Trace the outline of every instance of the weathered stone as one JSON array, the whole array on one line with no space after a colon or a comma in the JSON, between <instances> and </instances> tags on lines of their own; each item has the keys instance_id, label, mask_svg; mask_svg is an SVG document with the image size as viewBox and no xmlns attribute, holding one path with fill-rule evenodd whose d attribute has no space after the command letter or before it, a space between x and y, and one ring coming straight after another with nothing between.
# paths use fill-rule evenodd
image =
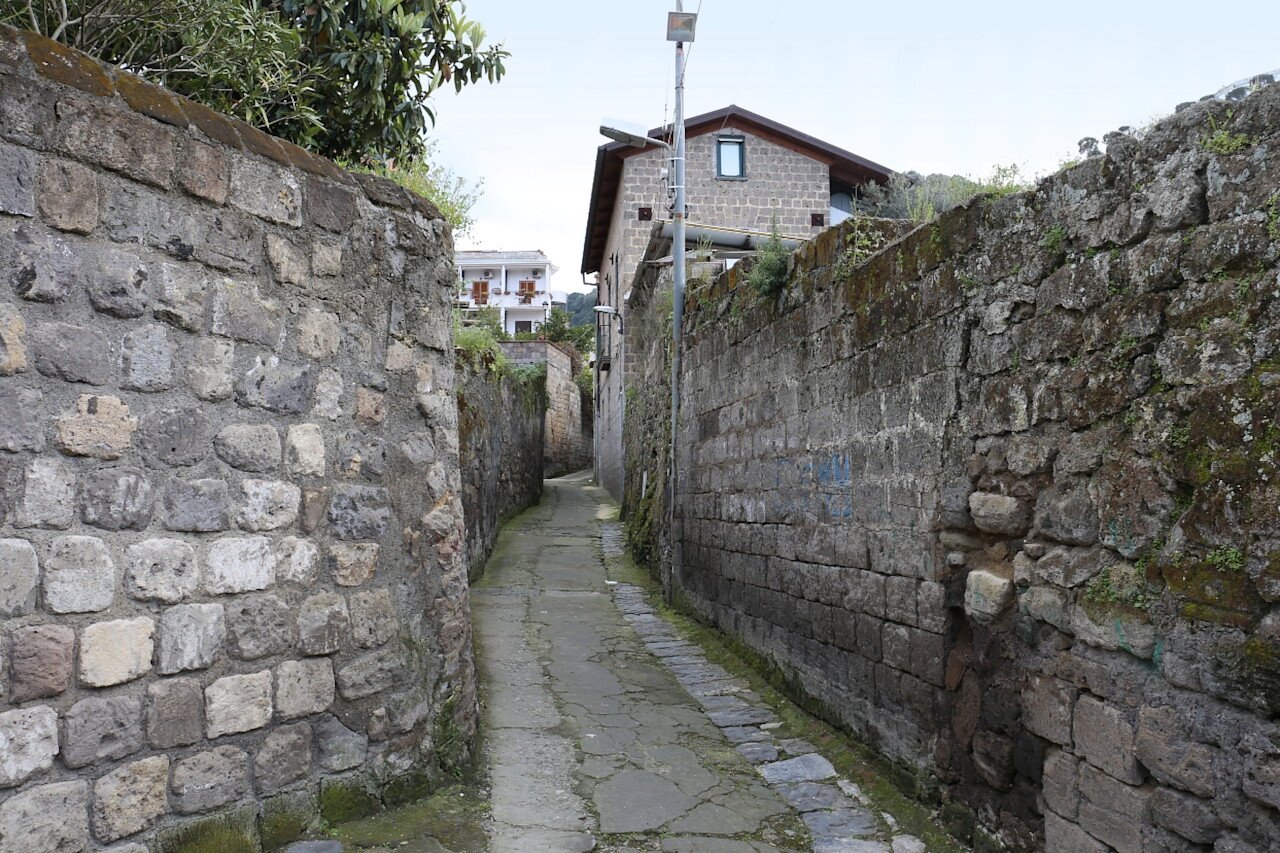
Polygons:
<instances>
[{"instance_id":1,"label":"weathered stone","mask_svg":"<svg viewBox=\"0 0 1280 853\"><path fill-rule=\"evenodd\" d=\"M191 678L174 678L157 681L147 686L148 702L146 717L146 730L148 743L155 749L165 749L197 743L203 738L204 730L203 712L204 708L203 692L198 681Z\"/></svg>"},{"instance_id":2,"label":"weathered stone","mask_svg":"<svg viewBox=\"0 0 1280 853\"><path fill-rule=\"evenodd\" d=\"M388 343L385 365L386 370L390 372L405 372L414 368L414 352L411 347L397 340L393 340Z\"/></svg>"},{"instance_id":3,"label":"weathered stone","mask_svg":"<svg viewBox=\"0 0 1280 853\"><path fill-rule=\"evenodd\" d=\"M254 760L254 776L259 794L266 795L275 793L305 778L312 768L313 733L310 726L304 723L275 728L265 739Z\"/></svg>"},{"instance_id":4,"label":"weathered stone","mask_svg":"<svg viewBox=\"0 0 1280 853\"><path fill-rule=\"evenodd\" d=\"M45 706L37 706L0 713L0 788L14 787L37 775L49 770L59 749L57 711Z\"/></svg>"},{"instance_id":5,"label":"weathered stone","mask_svg":"<svg viewBox=\"0 0 1280 853\"><path fill-rule=\"evenodd\" d=\"M234 157L232 161L231 188L228 197L229 202L239 208L269 221L296 226L301 225L301 187L292 173L276 165L257 158L243 157Z\"/></svg>"},{"instance_id":6,"label":"weathered stone","mask_svg":"<svg viewBox=\"0 0 1280 853\"><path fill-rule=\"evenodd\" d=\"M150 523L154 500L151 482L143 470L129 466L91 472L85 479L81 494L81 514L84 523L110 530L143 529Z\"/></svg>"},{"instance_id":7,"label":"weathered stone","mask_svg":"<svg viewBox=\"0 0 1280 853\"><path fill-rule=\"evenodd\" d=\"M387 444L381 437L360 431L352 431L341 437L337 449L337 466L340 473L349 477L362 477L369 480L377 480L387 472L388 458Z\"/></svg>"},{"instance_id":8,"label":"weathered stone","mask_svg":"<svg viewBox=\"0 0 1280 853\"><path fill-rule=\"evenodd\" d=\"M229 465L249 472L269 472L279 466L281 455L281 445L278 431L270 424L234 424L221 430L215 438L214 445L218 456Z\"/></svg>"},{"instance_id":9,"label":"weathered stone","mask_svg":"<svg viewBox=\"0 0 1280 853\"><path fill-rule=\"evenodd\" d=\"M211 594L221 594L263 590L275 583L275 558L272 552L270 539L264 537L225 538L212 543L206 556L204 590Z\"/></svg>"},{"instance_id":10,"label":"weathered stone","mask_svg":"<svg viewBox=\"0 0 1280 853\"><path fill-rule=\"evenodd\" d=\"M293 617L288 604L282 599L273 595L246 595L231 600L227 606L227 619L229 631L229 647L232 655L242 660L252 660L283 653L293 645Z\"/></svg>"},{"instance_id":11,"label":"weathered stone","mask_svg":"<svg viewBox=\"0 0 1280 853\"><path fill-rule=\"evenodd\" d=\"M111 842L146 829L168 810L167 791L169 779L169 758L163 755L144 759L120 767L100 778L94 784L94 797L92 820L94 834L100 841Z\"/></svg>"},{"instance_id":12,"label":"weathered stone","mask_svg":"<svg viewBox=\"0 0 1280 853\"><path fill-rule=\"evenodd\" d=\"M1042 790L1046 806L1057 814L1070 819L1076 819L1079 801L1078 776L1078 760L1073 756L1059 749L1055 748L1048 751L1043 767Z\"/></svg>"},{"instance_id":13,"label":"weathered stone","mask_svg":"<svg viewBox=\"0 0 1280 853\"><path fill-rule=\"evenodd\" d=\"M285 363L275 356L270 356L264 361L261 356L257 358L255 364L236 388L236 398L242 405L259 407L287 414L300 414L309 410L316 388L316 382L311 365Z\"/></svg>"},{"instance_id":14,"label":"weathered stone","mask_svg":"<svg viewBox=\"0 0 1280 853\"><path fill-rule=\"evenodd\" d=\"M1074 483L1057 483L1040 495L1036 503L1035 523L1041 534L1062 543L1077 545L1090 545L1098 540L1098 520L1097 511L1089 497L1087 483L1079 481Z\"/></svg>"},{"instance_id":15,"label":"weathered stone","mask_svg":"<svg viewBox=\"0 0 1280 853\"><path fill-rule=\"evenodd\" d=\"M323 476L325 472L325 449L323 433L318 425L312 424L290 425L287 435L286 454L288 473L294 476Z\"/></svg>"},{"instance_id":16,"label":"weathered stone","mask_svg":"<svg viewBox=\"0 0 1280 853\"><path fill-rule=\"evenodd\" d=\"M1112 554L1100 548L1073 548L1055 547L1049 549L1034 565L1031 571L1031 580L1049 584L1062 588L1073 588L1083 585L1097 575L1103 569L1117 562Z\"/></svg>"},{"instance_id":17,"label":"weathered stone","mask_svg":"<svg viewBox=\"0 0 1280 853\"><path fill-rule=\"evenodd\" d=\"M219 679L208 686L205 691L205 714L208 739L212 739L227 734L233 734L261 728L270 722L272 714L272 675L270 669L258 673L228 676Z\"/></svg>"},{"instance_id":18,"label":"weathered stone","mask_svg":"<svg viewBox=\"0 0 1280 853\"><path fill-rule=\"evenodd\" d=\"M99 223L99 196L97 179L93 171L79 164L61 160L46 160L41 166L39 179L40 183L39 208L41 215L48 224L60 230L89 235Z\"/></svg>"},{"instance_id":19,"label":"weathered stone","mask_svg":"<svg viewBox=\"0 0 1280 853\"><path fill-rule=\"evenodd\" d=\"M1222 834L1225 825L1214 811L1212 802L1166 788L1158 788L1151 794L1150 805L1153 822L1196 844L1213 844Z\"/></svg>"},{"instance_id":20,"label":"weathered stone","mask_svg":"<svg viewBox=\"0 0 1280 853\"><path fill-rule=\"evenodd\" d=\"M70 469L56 459L36 458L29 463L24 472L22 495L13 525L20 528L67 529L74 519L75 505L75 479Z\"/></svg>"},{"instance_id":21,"label":"weathered stone","mask_svg":"<svg viewBox=\"0 0 1280 853\"><path fill-rule=\"evenodd\" d=\"M62 748L62 760L68 767L73 769L104 761L121 759L137 751L143 747L142 713L141 703L134 697L120 695L110 697L92 696L76 703L66 712Z\"/></svg>"},{"instance_id":22,"label":"weathered stone","mask_svg":"<svg viewBox=\"0 0 1280 853\"><path fill-rule=\"evenodd\" d=\"M1093 765L1126 784L1141 784L1144 776L1134 756L1134 726L1125 717L1121 710L1089 695L1081 695L1076 703L1073 726L1073 738L1076 751Z\"/></svg>"},{"instance_id":23,"label":"weathered stone","mask_svg":"<svg viewBox=\"0 0 1280 853\"><path fill-rule=\"evenodd\" d=\"M393 647L380 649L356 659L337 672L338 688L343 698L349 700L360 699L388 689L396 684L403 678L407 665L401 650Z\"/></svg>"},{"instance_id":24,"label":"weathered stone","mask_svg":"<svg viewBox=\"0 0 1280 853\"><path fill-rule=\"evenodd\" d=\"M179 480L171 481L164 497L164 524L167 529L184 532L213 532L227 529L230 525L226 483L222 480L206 479L193 481Z\"/></svg>"},{"instance_id":25,"label":"weathered stone","mask_svg":"<svg viewBox=\"0 0 1280 853\"><path fill-rule=\"evenodd\" d=\"M302 499L301 526L304 532L311 533L318 529L326 517L329 503L329 488L323 486L303 487Z\"/></svg>"},{"instance_id":26,"label":"weathered stone","mask_svg":"<svg viewBox=\"0 0 1280 853\"><path fill-rule=\"evenodd\" d=\"M81 683L93 687L105 687L127 682L145 675L151 670L154 647L154 622L150 618L141 617L90 624L81 633L79 669Z\"/></svg>"},{"instance_id":27,"label":"weathered stone","mask_svg":"<svg viewBox=\"0 0 1280 853\"><path fill-rule=\"evenodd\" d=\"M969 495L969 508L972 519L980 530L1012 537L1017 537L1025 532L1030 522L1030 515L1026 502L1010 496L979 492L975 492Z\"/></svg>"},{"instance_id":28,"label":"weathered stone","mask_svg":"<svg viewBox=\"0 0 1280 853\"><path fill-rule=\"evenodd\" d=\"M337 353L340 341L340 328L338 315L334 313L310 308L302 316L298 324L298 349L300 353L311 358L322 359L331 358Z\"/></svg>"},{"instance_id":29,"label":"weathered stone","mask_svg":"<svg viewBox=\"0 0 1280 853\"><path fill-rule=\"evenodd\" d=\"M244 529L252 531L270 531L290 526L296 521L300 505L301 492L298 486L286 482L250 479L242 481L243 498L238 523Z\"/></svg>"},{"instance_id":30,"label":"weathered stone","mask_svg":"<svg viewBox=\"0 0 1280 853\"><path fill-rule=\"evenodd\" d=\"M375 543L336 543L330 547L329 559L335 582L340 586L352 587L361 585L371 579L376 572L380 547Z\"/></svg>"},{"instance_id":31,"label":"weathered stone","mask_svg":"<svg viewBox=\"0 0 1280 853\"><path fill-rule=\"evenodd\" d=\"M341 374L334 370L326 368L320 371L316 384L314 398L314 405L311 411L312 417L322 417L335 422L345 414L342 399L345 385Z\"/></svg>"},{"instance_id":32,"label":"weathered stone","mask_svg":"<svg viewBox=\"0 0 1280 853\"><path fill-rule=\"evenodd\" d=\"M76 100L58 101L57 110L59 118L59 148L79 159L97 164L145 183L165 189L170 188L175 164L176 133L171 127L129 112L110 109L96 102Z\"/></svg>"},{"instance_id":33,"label":"weathered stone","mask_svg":"<svg viewBox=\"0 0 1280 853\"><path fill-rule=\"evenodd\" d=\"M386 416L385 395L380 392L365 388L357 389L356 398L355 414L357 421L366 426L376 427L381 425Z\"/></svg>"},{"instance_id":34,"label":"weathered stone","mask_svg":"<svg viewBox=\"0 0 1280 853\"><path fill-rule=\"evenodd\" d=\"M974 570L967 573L964 604L966 615L983 624L987 624L998 619L1012 601L1013 595L1013 583L1011 579L986 570Z\"/></svg>"},{"instance_id":35,"label":"weathered stone","mask_svg":"<svg viewBox=\"0 0 1280 853\"><path fill-rule=\"evenodd\" d=\"M316 224L328 230L342 233L347 231L360 215L359 196L352 190L328 180L313 176L307 176L307 215Z\"/></svg>"},{"instance_id":36,"label":"weathered stone","mask_svg":"<svg viewBox=\"0 0 1280 853\"><path fill-rule=\"evenodd\" d=\"M221 746L176 762L173 768L171 787L174 809L181 814L192 814L204 812L241 800L250 793L250 763L248 755L242 750L231 746Z\"/></svg>"},{"instance_id":37,"label":"weathered stone","mask_svg":"<svg viewBox=\"0 0 1280 853\"><path fill-rule=\"evenodd\" d=\"M65 298L72 287L80 284L81 271L76 261L77 254L66 239L60 235L19 227L15 232L14 251L12 256L10 281L15 292L25 300L44 303L55 303ZM56 342L58 324L52 324L44 334ZM105 344L105 337L96 333L83 336ZM42 371L46 375L60 376L55 369L47 365ZM66 356L75 354L70 348L66 348ZM86 333L90 330L78 330Z\"/></svg>"},{"instance_id":38,"label":"weathered stone","mask_svg":"<svg viewBox=\"0 0 1280 853\"><path fill-rule=\"evenodd\" d=\"M10 145L0 144L0 163L4 163L4 169L0 173L0 212L19 216L30 217L36 213L35 194L37 160L33 152ZM46 174L55 168L55 163L47 162L42 165L40 170L42 183ZM48 220L48 215L42 209L42 213Z\"/></svg>"},{"instance_id":39,"label":"weathered stone","mask_svg":"<svg viewBox=\"0 0 1280 853\"><path fill-rule=\"evenodd\" d=\"M1191 739L1186 718L1180 709L1170 706L1139 708L1134 757L1158 780L1184 789L1203 797L1213 797L1216 791L1214 779L1214 748Z\"/></svg>"},{"instance_id":40,"label":"weathered stone","mask_svg":"<svg viewBox=\"0 0 1280 853\"><path fill-rule=\"evenodd\" d=\"M128 319L140 317L148 310L150 302L149 287L150 274L148 268L137 255L121 250L107 249L92 272L86 275L87 290L91 304L97 311L121 318Z\"/></svg>"},{"instance_id":41,"label":"weathered stone","mask_svg":"<svg viewBox=\"0 0 1280 853\"><path fill-rule=\"evenodd\" d=\"M148 459L154 463L178 467L192 465L204 459L208 454L210 447L208 422L204 415L196 409L167 409L150 413L143 420L141 427L141 442Z\"/></svg>"},{"instance_id":42,"label":"weathered stone","mask_svg":"<svg viewBox=\"0 0 1280 853\"><path fill-rule=\"evenodd\" d=\"M34 853L38 851L56 853L72 853L86 849L89 843L88 811L89 807L88 784L82 781L72 781L39 786L20 792L0 805L0 853Z\"/></svg>"},{"instance_id":43,"label":"weathered stone","mask_svg":"<svg viewBox=\"0 0 1280 853\"><path fill-rule=\"evenodd\" d=\"M187 368L187 382L194 394L202 400L217 401L229 399L235 391L232 370L234 362L235 344L230 341L207 338L196 341L193 345L192 357Z\"/></svg>"},{"instance_id":44,"label":"weathered stone","mask_svg":"<svg viewBox=\"0 0 1280 853\"><path fill-rule=\"evenodd\" d=\"M335 535L346 540L379 539L385 532L390 519L389 495L386 489L374 487L343 486L336 489L330 504L329 521Z\"/></svg>"},{"instance_id":45,"label":"weathered stone","mask_svg":"<svg viewBox=\"0 0 1280 853\"><path fill-rule=\"evenodd\" d=\"M395 636L398 628L395 608L391 598L390 591L385 589L356 593L351 597L350 612L353 640L358 647L371 648L382 645Z\"/></svg>"},{"instance_id":46,"label":"weathered stone","mask_svg":"<svg viewBox=\"0 0 1280 853\"><path fill-rule=\"evenodd\" d=\"M122 344L122 364L124 376L122 386L127 389L145 392L156 392L171 389L175 380L175 348L164 328L159 326L150 326L125 335Z\"/></svg>"},{"instance_id":47,"label":"weathered stone","mask_svg":"<svg viewBox=\"0 0 1280 853\"><path fill-rule=\"evenodd\" d=\"M325 657L294 661L284 661L276 669L276 709L282 719L294 719L322 712L331 706L335 697L335 678L332 659Z\"/></svg>"},{"instance_id":48,"label":"weathered stone","mask_svg":"<svg viewBox=\"0 0 1280 853\"><path fill-rule=\"evenodd\" d=\"M0 616L11 617L30 613L36 607L36 595L39 584L39 566L36 551L29 541L18 539L0 539Z\"/></svg>"},{"instance_id":49,"label":"weathered stone","mask_svg":"<svg viewBox=\"0 0 1280 853\"><path fill-rule=\"evenodd\" d=\"M277 581L295 583L309 588L316 580L320 559L319 549L313 541L294 537L287 537L276 542L275 549L277 556Z\"/></svg>"},{"instance_id":50,"label":"weathered stone","mask_svg":"<svg viewBox=\"0 0 1280 853\"><path fill-rule=\"evenodd\" d=\"M10 376L27 370L26 324L22 316L15 307L8 305L0 305L0 376Z\"/></svg>"},{"instance_id":51,"label":"weathered stone","mask_svg":"<svg viewBox=\"0 0 1280 853\"><path fill-rule=\"evenodd\" d=\"M1046 622L1063 631L1068 631L1071 623L1068 598L1065 593L1055 589L1039 586L1028 589L1019 596L1019 605L1023 613L1033 618Z\"/></svg>"},{"instance_id":52,"label":"weathered stone","mask_svg":"<svg viewBox=\"0 0 1280 853\"><path fill-rule=\"evenodd\" d=\"M207 272L199 265L162 263L157 267L156 297L153 303L153 315L156 319L190 332L203 332L205 327L206 297L209 287ZM194 343L199 345L213 342L203 340Z\"/></svg>"},{"instance_id":53,"label":"weathered stone","mask_svg":"<svg viewBox=\"0 0 1280 853\"><path fill-rule=\"evenodd\" d=\"M162 613L160 625L159 671L163 674L172 674L183 671L208 668L218 659L227 632L222 604L187 604L169 608Z\"/></svg>"},{"instance_id":54,"label":"weathered stone","mask_svg":"<svg viewBox=\"0 0 1280 853\"><path fill-rule=\"evenodd\" d=\"M256 285L237 282L230 279L223 279L215 286L211 331L217 335L274 349L279 341L281 330L281 309L275 301L262 299Z\"/></svg>"},{"instance_id":55,"label":"weathered stone","mask_svg":"<svg viewBox=\"0 0 1280 853\"><path fill-rule=\"evenodd\" d=\"M44 431L43 394L33 389L18 388L14 389L0 389L0 449L16 452L25 451L43 452L45 446ZM0 340L0 359L3 359L3 342Z\"/></svg>"},{"instance_id":56,"label":"weathered stone","mask_svg":"<svg viewBox=\"0 0 1280 853\"><path fill-rule=\"evenodd\" d=\"M10 701L15 704L60 695L71 686L75 632L68 626L51 624L20 628L13 632L10 660Z\"/></svg>"},{"instance_id":57,"label":"weathered stone","mask_svg":"<svg viewBox=\"0 0 1280 853\"><path fill-rule=\"evenodd\" d=\"M268 259L276 278L280 283L290 285L305 285L309 277L309 258L300 248L284 237L274 234L268 234L266 247Z\"/></svg>"},{"instance_id":58,"label":"weathered stone","mask_svg":"<svg viewBox=\"0 0 1280 853\"><path fill-rule=\"evenodd\" d=\"M1079 825L1091 835L1118 850L1141 850L1142 826L1148 821L1150 789L1126 786L1085 763L1080 766L1080 789L1082 796L1079 812Z\"/></svg>"},{"instance_id":59,"label":"weathered stone","mask_svg":"<svg viewBox=\"0 0 1280 853\"><path fill-rule=\"evenodd\" d=\"M183 143L183 167L178 170L178 179L183 189L194 196L205 199L219 205L224 204L227 198L230 178L227 156L221 148L204 144L188 137Z\"/></svg>"},{"instance_id":60,"label":"weathered stone","mask_svg":"<svg viewBox=\"0 0 1280 853\"><path fill-rule=\"evenodd\" d=\"M1045 814L1044 827L1046 853L1109 853L1110 847L1095 839L1075 824L1066 820L1051 812Z\"/></svg>"},{"instance_id":61,"label":"weathered stone","mask_svg":"<svg viewBox=\"0 0 1280 853\"><path fill-rule=\"evenodd\" d=\"M54 539L44 563L43 587L44 601L47 608L54 613L78 613L103 611L112 605L115 589L115 576L114 565L104 541L94 537L78 536L62 536Z\"/></svg>"},{"instance_id":62,"label":"weathered stone","mask_svg":"<svg viewBox=\"0 0 1280 853\"><path fill-rule=\"evenodd\" d=\"M314 723L320 766L332 772L338 772L355 768L364 763L368 749L368 739L366 735L351 730L334 716L326 714Z\"/></svg>"},{"instance_id":63,"label":"weathered stone","mask_svg":"<svg viewBox=\"0 0 1280 853\"><path fill-rule=\"evenodd\" d=\"M114 374L114 361L110 356L112 349L106 337L97 330L60 323L45 323L35 327L30 336L30 345L36 370L44 376L65 381L93 385L105 385L110 383Z\"/></svg>"},{"instance_id":64,"label":"weathered stone","mask_svg":"<svg viewBox=\"0 0 1280 853\"><path fill-rule=\"evenodd\" d=\"M321 592L304 600L298 611L297 622L300 647L305 655L325 655L338 651L344 644L350 630L347 604L342 596L329 592Z\"/></svg>"},{"instance_id":65,"label":"weathered stone","mask_svg":"<svg viewBox=\"0 0 1280 853\"><path fill-rule=\"evenodd\" d=\"M125 589L132 598L143 601L158 601L171 604L180 602L197 589L199 578L199 566L194 548L182 540L164 539L149 539L131 546L126 550L127 566L125 577Z\"/></svg>"},{"instance_id":66,"label":"weathered stone","mask_svg":"<svg viewBox=\"0 0 1280 853\"><path fill-rule=\"evenodd\" d=\"M80 395L76 404L76 412L55 419L58 448L67 455L92 457L105 460L118 459L130 449L133 434L138 428L138 420L131 416L128 405L115 396Z\"/></svg>"},{"instance_id":67,"label":"weathered stone","mask_svg":"<svg viewBox=\"0 0 1280 853\"><path fill-rule=\"evenodd\" d=\"M1065 746L1071 746L1071 729L1073 709L1078 692L1075 688L1054 678L1041 676L1031 676L1022 694L1023 721L1028 731L1053 743Z\"/></svg>"}]
</instances>

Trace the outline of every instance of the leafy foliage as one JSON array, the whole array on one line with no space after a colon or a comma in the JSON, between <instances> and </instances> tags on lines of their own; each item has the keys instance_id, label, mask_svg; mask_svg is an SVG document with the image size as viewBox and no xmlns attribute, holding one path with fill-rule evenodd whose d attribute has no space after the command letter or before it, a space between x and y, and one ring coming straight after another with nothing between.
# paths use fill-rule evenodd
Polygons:
<instances>
[{"instance_id":1,"label":"leafy foliage","mask_svg":"<svg viewBox=\"0 0 1280 853\"><path fill-rule=\"evenodd\" d=\"M447 168L435 164L436 148L434 141L427 141L420 155L392 164L379 162L371 165L365 163L343 164L350 170L375 174L394 180L413 192L428 199L436 205L452 227L455 237L466 234L475 223L470 212L480 197L483 180L471 184Z\"/></svg>"},{"instance_id":2,"label":"leafy foliage","mask_svg":"<svg viewBox=\"0 0 1280 853\"><path fill-rule=\"evenodd\" d=\"M769 297L778 296L785 289L788 278L788 265L791 253L781 241L776 224L770 236L756 249L755 262L749 273L748 283L759 295Z\"/></svg>"},{"instance_id":3,"label":"leafy foliage","mask_svg":"<svg viewBox=\"0 0 1280 853\"><path fill-rule=\"evenodd\" d=\"M554 307L551 311L546 323L540 328L540 336L549 341L571 343L581 353L587 353L592 349L594 340L594 326L573 325L571 315L564 308Z\"/></svg>"},{"instance_id":4,"label":"leafy foliage","mask_svg":"<svg viewBox=\"0 0 1280 853\"><path fill-rule=\"evenodd\" d=\"M595 287L584 293L572 292L568 294L566 308L571 316L571 326L591 326L595 323L593 310L597 299L597 291Z\"/></svg>"},{"instance_id":5,"label":"leafy foliage","mask_svg":"<svg viewBox=\"0 0 1280 853\"><path fill-rule=\"evenodd\" d=\"M895 173L885 185L872 184L864 188L856 203L858 210L879 218L902 219L922 223L978 194L989 194L1000 197L1026 189L1017 165L1003 166L997 165L986 179L977 180L957 175L934 174L923 176L916 172Z\"/></svg>"},{"instance_id":6,"label":"leafy foliage","mask_svg":"<svg viewBox=\"0 0 1280 853\"><path fill-rule=\"evenodd\" d=\"M852 217L852 223L845 237L845 247L837 259L833 273L836 280L847 279L854 269L882 248L889 241L884 233L873 226L865 215L858 213Z\"/></svg>"}]
</instances>

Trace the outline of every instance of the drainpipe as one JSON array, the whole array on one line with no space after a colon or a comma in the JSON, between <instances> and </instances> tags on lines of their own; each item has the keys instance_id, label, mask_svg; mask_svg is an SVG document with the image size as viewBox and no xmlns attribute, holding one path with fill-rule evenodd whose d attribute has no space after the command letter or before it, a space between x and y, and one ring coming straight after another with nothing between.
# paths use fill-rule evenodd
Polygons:
<instances>
[{"instance_id":1,"label":"drainpipe","mask_svg":"<svg viewBox=\"0 0 1280 853\"><path fill-rule=\"evenodd\" d=\"M672 577L680 577L682 564L682 516L676 510L680 466L678 460L678 429L681 397L680 390L683 310L686 272L685 261L686 238L685 231L685 151L684 94L685 55L683 42L676 42L675 54L674 147L673 155L675 202L673 214L673 348L671 384L672 396L671 448L670 495L668 503L670 534L672 538ZM677 0L677 11L683 11L683 0Z\"/></svg>"}]
</instances>

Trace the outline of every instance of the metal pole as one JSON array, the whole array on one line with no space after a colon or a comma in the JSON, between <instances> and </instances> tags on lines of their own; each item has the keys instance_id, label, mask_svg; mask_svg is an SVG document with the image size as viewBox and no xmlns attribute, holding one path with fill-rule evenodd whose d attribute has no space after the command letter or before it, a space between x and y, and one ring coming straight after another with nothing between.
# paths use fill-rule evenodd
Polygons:
<instances>
[{"instance_id":1,"label":"metal pole","mask_svg":"<svg viewBox=\"0 0 1280 853\"><path fill-rule=\"evenodd\" d=\"M679 578L682 564L682 533L680 515L677 510L679 466L677 457L680 404L682 329L684 294L686 281L685 254L686 247L685 220L685 164L684 87L685 57L683 42L676 42L674 118L675 148L673 157L675 200L673 215L673 347L671 384L672 398L670 499L669 503L673 577ZM677 0L677 11L683 11L683 0Z\"/></svg>"}]
</instances>

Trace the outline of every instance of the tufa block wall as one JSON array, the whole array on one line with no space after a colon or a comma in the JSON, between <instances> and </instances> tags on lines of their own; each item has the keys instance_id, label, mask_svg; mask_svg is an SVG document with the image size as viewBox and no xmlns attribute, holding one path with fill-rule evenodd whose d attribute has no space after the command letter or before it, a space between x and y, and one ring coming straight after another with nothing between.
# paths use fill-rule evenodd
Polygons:
<instances>
[{"instance_id":1,"label":"tufa block wall","mask_svg":"<svg viewBox=\"0 0 1280 853\"><path fill-rule=\"evenodd\" d=\"M855 221L826 232L795 255L791 288L779 302L765 305L747 289L742 265L688 296L678 515L682 559L667 579L672 593L767 658L800 696L899 762L919 793L940 799L951 828L983 849L1070 851L1264 851L1280 836L1280 522L1280 282L1280 86L1270 86L1236 105L1202 102L1166 119L1141 138L1111 135L1107 153L1059 173L1025 194L973 201L917 229L850 271L845 252ZM628 407L655 422L628 426L629 485L662 461L661 400L649 393L651 404ZM633 541L660 542L661 488L628 494ZM640 341L654 367L664 356L651 341Z\"/></svg>"},{"instance_id":2,"label":"tufa block wall","mask_svg":"<svg viewBox=\"0 0 1280 853\"><path fill-rule=\"evenodd\" d=\"M332 164L33 34L0 30L0 542L0 850L95 850L125 839L161 848L190 822L223 814L232 834L276 844L323 814L332 819L415 796L445 767L465 760L475 728L476 704L464 556L449 298L453 280L451 234L436 209L389 182L343 173Z\"/></svg>"}]
</instances>

